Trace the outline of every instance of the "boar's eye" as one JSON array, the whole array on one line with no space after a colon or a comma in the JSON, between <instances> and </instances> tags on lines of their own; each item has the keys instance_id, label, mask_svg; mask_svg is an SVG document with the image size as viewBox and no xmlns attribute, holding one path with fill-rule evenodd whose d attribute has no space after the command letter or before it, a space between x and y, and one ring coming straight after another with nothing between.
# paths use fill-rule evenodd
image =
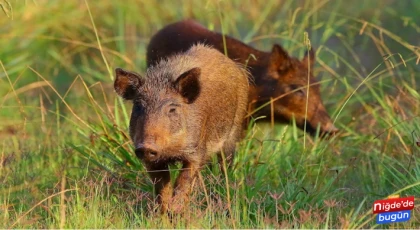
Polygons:
<instances>
[{"instance_id":1,"label":"boar's eye","mask_svg":"<svg viewBox=\"0 0 420 230\"><path fill-rule=\"evenodd\" d=\"M296 94L300 94L298 95L304 96L306 93L306 88L300 85L290 85L290 91L295 91L292 93Z\"/></svg>"},{"instance_id":2,"label":"boar's eye","mask_svg":"<svg viewBox=\"0 0 420 230\"><path fill-rule=\"evenodd\" d=\"M179 105L175 104L171 104L168 106L168 110L167 111L169 116L177 114Z\"/></svg>"}]
</instances>

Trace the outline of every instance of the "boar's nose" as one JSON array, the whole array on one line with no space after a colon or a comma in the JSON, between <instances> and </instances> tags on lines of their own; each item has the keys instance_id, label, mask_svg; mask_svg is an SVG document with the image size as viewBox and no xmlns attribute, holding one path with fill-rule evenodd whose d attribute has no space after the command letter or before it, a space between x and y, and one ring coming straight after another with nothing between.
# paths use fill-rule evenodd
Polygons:
<instances>
[{"instance_id":1,"label":"boar's nose","mask_svg":"<svg viewBox=\"0 0 420 230\"><path fill-rule=\"evenodd\" d=\"M136 156L140 159L149 160L153 160L157 158L158 156L158 152L155 147L154 149L152 146L140 145L135 149L135 152Z\"/></svg>"},{"instance_id":2,"label":"boar's nose","mask_svg":"<svg viewBox=\"0 0 420 230\"><path fill-rule=\"evenodd\" d=\"M323 129L321 131L326 134L334 134L338 132L340 130L334 126L332 122L328 122L328 123L324 125Z\"/></svg>"},{"instance_id":3,"label":"boar's nose","mask_svg":"<svg viewBox=\"0 0 420 230\"><path fill-rule=\"evenodd\" d=\"M332 123L328 123L330 124L327 124L326 131L330 133L335 133L339 131L339 129L335 127Z\"/></svg>"}]
</instances>

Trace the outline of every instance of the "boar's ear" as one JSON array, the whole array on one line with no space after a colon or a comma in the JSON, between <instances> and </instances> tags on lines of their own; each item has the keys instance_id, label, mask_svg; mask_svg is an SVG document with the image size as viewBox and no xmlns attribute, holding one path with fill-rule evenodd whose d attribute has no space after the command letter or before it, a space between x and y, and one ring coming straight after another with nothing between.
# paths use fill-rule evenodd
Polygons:
<instances>
[{"instance_id":1,"label":"boar's ear","mask_svg":"<svg viewBox=\"0 0 420 230\"><path fill-rule=\"evenodd\" d=\"M279 45L275 44L272 49L272 51L270 57L270 61L269 65L270 69L275 70L273 71L283 72L288 70L291 66L291 59L288 54L286 50L285 50Z\"/></svg>"},{"instance_id":2,"label":"boar's ear","mask_svg":"<svg viewBox=\"0 0 420 230\"><path fill-rule=\"evenodd\" d=\"M116 78L114 84L114 88L117 94L123 98L127 100L132 100L135 98L138 88L143 84L140 75L132 72L126 71L120 68L115 68Z\"/></svg>"},{"instance_id":3,"label":"boar's ear","mask_svg":"<svg viewBox=\"0 0 420 230\"><path fill-rule=\"evenodd\" d=\"M315 52L313 48L311 47L310 49L305 52L305 55L303 59L302 58L302 63L306 66L310 68L312 71L315 61Z\"/></svg>"},{"instance_id":4,"label":"boar's ear","mask_svg":"<svg viewBox=\"0 0 420 230\"><path fill-rule=\"evenodd\" d=\"M179 76L176 80L174 84L175 89L183 96L186 101L186 103L192 103L198 96L200 92L200 85L199 78L201 74L201 69L197 67L196 67L185 72Z\"/></svg>"}]
</instances>

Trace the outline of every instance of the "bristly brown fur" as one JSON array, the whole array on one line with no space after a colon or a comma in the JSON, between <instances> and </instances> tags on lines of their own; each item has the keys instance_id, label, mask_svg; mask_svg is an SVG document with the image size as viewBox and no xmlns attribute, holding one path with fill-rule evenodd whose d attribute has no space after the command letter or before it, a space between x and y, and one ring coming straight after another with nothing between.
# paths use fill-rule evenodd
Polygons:
<instances>
[{"instance_id":1,"label":"bristly brown fur","mask_svg":"<svg viewBox=\"0 0 420 230\"><path fill-rule=\"evenodd\" d=\"M163 59L147 70L146 76L143 81L136 81L128 71L117 70L115 88L118 94L123 97L135 87L136 93L133 98L133 110L130 122L130 134L136 150L136 154L145 164L155 185L158 196L162 206L162 211L169 209L177 209L175 203L183 204L186 200L198 171L208 160L212 154L222 151L230 160L235 151L236 143L240 140L243 128L242 123L246 114L249 86L247 73L244 69L215 49L200 44L195 45L185 52ZM173 193L167 165L180 160L183 164L183 169L178 178Z\"/></svg>"}]
</instances>

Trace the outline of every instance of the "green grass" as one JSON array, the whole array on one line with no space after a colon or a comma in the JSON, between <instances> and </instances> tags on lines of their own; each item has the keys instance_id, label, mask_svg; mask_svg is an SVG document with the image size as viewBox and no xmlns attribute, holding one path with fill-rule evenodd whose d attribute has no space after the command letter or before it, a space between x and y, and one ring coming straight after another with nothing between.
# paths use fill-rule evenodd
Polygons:
<instances>
[{"instance_id":1,"label":"green grass","mask_svg":"<svg viewBox=\"0 0 420 230\"><path fill-rule=\"evenodd\" d=\"M420 226L418 198L420 193L420 149L414 143L420 140L420 94L419 63L420 53L418 12L420 1L357 1L350 5L344 0L330 1L291 0L275 1L133 1L32 1L0 0L0 228L269 228L412 228ZM280 43L295 56L302 56L305 50L305 31L317 53L316 72L320 80L324 102L335 123L342 131L340 136L327 140L309 137L292 125L250 125L245 139L240 143L234 165L225 175L216 167L205 167L198 180L186 215L174 217L172 222L153 212L153 186L140 162L133 153L127 130L131 105L117 98L113 90L113 69L118 66L145 73L145 50L149 39L158 29L171 22L192 16L209 28L227 33L261 50L270 50L273 43ZM396 193L402 196L415 195L417 205L409 222L376 226L371 208L373 201ZM178 168L173 166L171 175L176 176Z\"/></svg>"}]
</instances>

